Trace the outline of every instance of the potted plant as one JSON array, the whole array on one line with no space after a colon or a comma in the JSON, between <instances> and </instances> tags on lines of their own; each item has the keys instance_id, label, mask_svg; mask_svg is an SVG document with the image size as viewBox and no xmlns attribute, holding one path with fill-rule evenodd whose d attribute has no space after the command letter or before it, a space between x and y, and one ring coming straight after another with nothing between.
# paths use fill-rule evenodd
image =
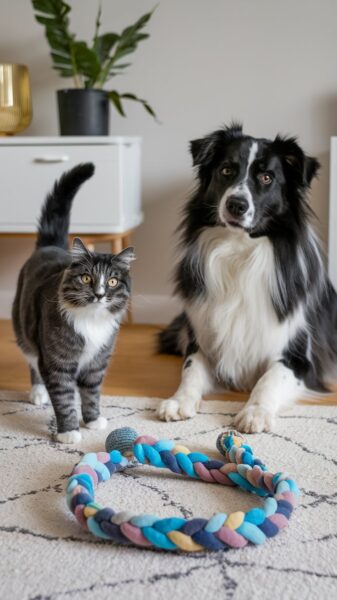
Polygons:
<instances>
[{"instance_id":1,"label":"potted plant","mask_svg":"<svg viewBox=\"0 0 337 600\"><path fill-rule=\"evenodd\" d=\"M123 101L128 100L139 102L149 114L155 117L155 113L148 102L132 93L121 93L114 89L109 90L103 89L107 82L128 67L130 63L124 62L125 56L135 51L139 43L150 36L143 31L154 11L141 16L133 25L127 27L119 34L114 32L100 34L102 8L99 2L93 39L90 44L84 41L77 40L74 34L70 32L69 21L70 6L64 0L32 0L36 20L45 27L45 34L49 44L54 68L63 78L73 78L74 88L60 90L57 92L59 112L60 135L107 135L109 131L109 99L121 115L125 116Z\"/></svg>"}]
</instances>

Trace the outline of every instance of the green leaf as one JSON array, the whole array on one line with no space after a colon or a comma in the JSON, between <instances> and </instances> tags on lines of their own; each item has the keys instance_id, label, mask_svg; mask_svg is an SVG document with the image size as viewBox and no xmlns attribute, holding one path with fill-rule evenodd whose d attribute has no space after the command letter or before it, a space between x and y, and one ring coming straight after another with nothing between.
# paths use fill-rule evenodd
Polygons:
<instances>
[{"instance_id":1,"label":"green leaf","mask_svg":"<svg viewBox=\"0 0 337 600\"><path fill-rule=\"evenodd\" d=\"M125 99L135 101L141 103L146 111L152 116L157 119L156 113L154 111L147 101L138 97L135 94L129 93L120 94L115 90L109 92L109 96L112 101L115 105L118 111L124 116L126 116L122 107L121 103L121 99ZM119 109L117 106L118 103ZM117 105L116 103L117 100Z\"/></svg>"},{"instance_id":2,"label":"green leaf","mask_svg":"<svg viewBox=\"0 0 337 600\"><path fill-rule=\"evenodd\" d=\"M74 76L74 73L73 68L68 68L70 69L64 68L59 67L61 66L54 66L52 67L55 71L56 69L62 77L69 78Z\"/></svg>"},{"instance_id":3,"label":"green leaf","mask_svg":"<svg viewBox=\"0 0 337 600\"><path fill-rule=\"evenodd\" d=\"M135 51L136 49L136 47L132 46L128 46L130 47L122 48L118 49L115 53L111 59L112 66L123 57Z\"/></svg>"},{"instance_id":4,"label":"green leaf","mask_svg":"<svg viewBox=\"0 0 337 600\"><path fill-rule=\"evenodd\" d=\"M137 34L133 36L133 43L138 43L138 42L146 39L150 37L149 34L143 33L141 34Z\"/></svg>"},{"instance_id":5,"label":"green leaf","mask_svg":"<svg viewBox=\"0 0 337 600\"><path fill-rule=\"evenodd\" d=\"M72 66L72 65L70 57L62 54L54 53L56 52L51 52L50 54L57 69L57 65L69 65L71 68Z\"/></svg>"},{"instance_id":6,"label":"green leaf","mask_svg":"<svg viewBox=\"0 0 337 600\"><path fill-rule=\"evenodd\" d=\"M51 49L56 51L59 52L64 52L70 58L71 56L69 48L69 45L60 44L58 40L55 38L47 37Z\"/></svg>"},{"instance_id":7,"label":"green leaf","mask_svg":"<svg viewBox=\"0 0 337 600\"><path fill-rule=\"evenodd\" d=\"M69 4L62 0L32 0L32 4L35 11L43 13L48 15L52 15L65 18L64 17L70 12L71 8Z\"/></svg>"},{"instance_id":8,"label":"green leaf","mask_svg":"<svg viewBox=\"0 0 337 600\"><path fill-rule=\"evenodd\" d=\"M139 98L135 95L130 93L126 93L121 95L121 97L127 99L131 100L136 101L142 104L145 109L149 114L155 118L157 118L156 114L152 108L148 103L146 100Z\"/></svg>"},{"instance_id":9,"label":"green leaf","mask_svg":"<svg viewBox=\"0 0 337 600\"><path fill-rule=\"evenodd\" d=\"M121 102L119 93L115 91L110 91L108 94L108 95L110 99L113 103L115 107L121 116L126 116Z\"/></svg>"},{"instance_id":10,"label":"green leaf","mask_svg":"<svg viewBox=\"0 0 337 600\"><path fill-rule=\"evenodd\" d=\"M133 25L128 27L124 29L120 37L132 35L135 32L141 29L147 24L151 17L155 9L155 8L150 12L145 14L138 19Z\"/></svg>"},{"instance_id":11,"label":"green leaf","mask_svg":"<svg viewBox=\"0 0 337 600\"><path fill-rule=\"evenodd\" d=\"M113 47L119 39L121 37L115 33L107 33L96 37L94 44L94 50L96 53L99 61L102 63L108 58L111 51Z\"/></svg>"},{"instance_id":12,"label":"green leaf","mask_svg":"<svg viewBox=\"0 0 337 600\"><path fill-rule=\"evenodd\" d=\"M54 68L59 71L61 76L69 76L68 71L68 65L66 70L67 74L63 68L64 64L71 65L72 74L76 75L77 71L77 67L74 56L72 53L72 47L74 36L69 31L69 23L68 14L71 9L70 5L62 0L32 0L32 4L35 11L35 20L45 28L45 35L52 50L51 55L54 64ZM59 58L60 54L64 55L64 61Z\"/></svg>"},{"instance_id":13,"label":"green leaf","mask_svg":"<svg viewBox=\"0 0 337 600\"><path fill-rule=\"evenodd\" d=\"M121 35L114 54L110 60L112 66L124 56L133 52L136 50L139 42L148 38L150 34L140 33L140 30L143 29L150 19L155 9L154 8L151 12L147 13L138 19L133 25L126 28L122 31Z\"/></svg>"},{"instance_id":14,"label":"green leaf","mask_svg":"<svg viewBox=\"0 0 337 600\"><path fill-rule=\"evenodd\" d=\"M55 5L56 3L52 0L32 0L32 2L34 9L41 12L50 13L54 13L55 11Z\"/></svg>"},{"instance_id":15,"label":"green leaf","mask_svg":"<svg viewBox=\"0 0 337 600\"><path fill-rule=\"evenodd\" d=\"M58 53L61 53L67 55L70 59L71 57L71 43L65 43L63 38L60 38L59 36L52 34L51 36L48 32L46 36L48 41L48 42L52 50L54 50Z\"/></svg>"},{"instance_id":16,"label":"green leaf","mask_svg":"<svg viewBox=\"0 0 337 600\"><path fill-rule=\"evenodd\" d=\"M102 8L102 4L101 0L99 0L98 9L98 11L96 17L95 28L94 41L97 39L99 30L101 25Z\"/></svg>"},{"instance_id":17,"label":"green leaf","mask_svg":"<svg viewBox=\"0 0 337 600\"><path fill-rule=\"evenodd\" d=\"M35 18L38 23L48 26L55 26L57 23L58 22L54 19L49 17L39 16L38 14Z\"/></svg>"},{"instance_id":18,"label":"green leaf","mask_svg":"<svg viewBox=\"0 0 337 600\"><path fill-rule=\"evenodd\" d=\"M87 46L86 42L79 41L77 42L73 42L71 50L75 60L78 70L78 72L89 78L94 81L95 81L101 69L100 63L95 52Z\"/></svg>"},{"instance_id":19,"label":"green leaf","mask_svg":"<svg viewBox=\"0 0 337 600\"><path fill-rule=\"evenodd\" d=\"M153 109L147 102L143 101L143 106L146 111L154 118L159 122L157 118L157 116Z\"/></svg>"},{"instance_id":20,"label":"green leaf","mask_svg":"<svg viewBox=\"0 0 337 600\"><path fill-rule=\"evenodd\" d=\"M132 64L130 63L124 63L122 64L114 65L111 72L112 75L115 75L114 70L121 70L130 66Z\"/></svg>"}]
</instances>

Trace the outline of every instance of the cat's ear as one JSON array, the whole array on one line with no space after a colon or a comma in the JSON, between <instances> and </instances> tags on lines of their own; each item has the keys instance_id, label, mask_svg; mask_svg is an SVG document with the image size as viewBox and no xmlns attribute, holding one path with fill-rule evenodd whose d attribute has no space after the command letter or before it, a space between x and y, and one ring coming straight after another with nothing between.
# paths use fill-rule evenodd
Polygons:
<instances>
[{"instance_id":1,"label":"cat's ear","mask_svg":"<svg viewBox=\"0 0 337 600\"><path fill-rule=\"evenodd\" d=\"M120 262L124 265L123 266L129 269L130 268L130 264L136 257L135 258L134 248L132 247L128 247L120 252L115 258L117 258L119 262Z\"/></svg>"},{"instance_id":2,"label":"cat's ear","mask_svg":"<svg viewBox=\"0 0 337 600\"><path fill-rule=\"evenodd\" d=\"M76 237L77 238L74 238L71 250L72 255L76 257L77 256L86 256L90 255L90 253L80 238Z\"/></svg>"}]
</instances>

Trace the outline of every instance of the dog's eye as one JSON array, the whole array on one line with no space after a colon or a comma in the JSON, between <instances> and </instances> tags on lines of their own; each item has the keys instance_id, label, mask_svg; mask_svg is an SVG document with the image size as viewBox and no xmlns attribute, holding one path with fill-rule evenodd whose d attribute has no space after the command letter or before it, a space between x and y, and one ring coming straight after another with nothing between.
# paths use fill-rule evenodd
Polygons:
<instances>
[{"instance_id":1,"label":"dog's eye","mask_svg":"<svg viewBox=\"0 0 337 600\"><path fill-rule=\"evenodd\" d=\"M223 171L222 169L222 173L225 177L229 177L233 175L233 169L229 167L224 167Z\"/></svg>"},{"instance_id":2,"label":"dog's eye","mask_svg":"<svg viewBox=\"0 0 337 600\"><path fill-rule=\"evenodd\" d=\"M266 173L262 173L258 175L259 182L263 185L269 185L272 181L272 179L270 175Z\"/></svg>"},{"instance_id":3,"label":"dog's eye","mask_svg":"<svg viewBox=\"0 0 337 600\"><path fill-rule=\"evenodd\" d=\"M92 279L91 279L90 275L86 274L83 274L81 277L81 279L82 283L87 284L91 283Z\"/></svg>"},{"instance_id":4,"label":"dog's eye","mask_svg":"<svg viewBox=\"0 0 337 600\"><path fill-rule=\"evenodd\" d=\"M117 286L118 284L118 279L114 277L113 277L109 279L108 282L109 287L113 288Z\"/></svg>"}]
</instances>

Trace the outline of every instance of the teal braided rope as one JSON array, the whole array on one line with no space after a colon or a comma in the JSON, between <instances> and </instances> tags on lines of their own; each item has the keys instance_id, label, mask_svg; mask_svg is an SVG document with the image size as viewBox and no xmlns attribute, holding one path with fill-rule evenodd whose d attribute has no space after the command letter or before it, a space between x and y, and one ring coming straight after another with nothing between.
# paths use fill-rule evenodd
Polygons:
<instances>
[{"instance_id":1,"label":"teal braided rope","mask_svg":"<svg viewBox=\"0 0 337 600\"><path fill-rule=\"evenodd\" d=\"M268 537L273 537L287 525L299 493L296 483L284 472L270 473L262 462L254 456L252 449L238 433L230 432L223 434L217 439L217 447L226 458L226 462L212 459L199 452L193 452L171 440L157 440L149 436L140 436L129 427L113 431L107 438L107 452L91 453L85 455L74 469L67 485L67 504L82 527L100 538L112 540L120 544L131 544L141 547L157 548L174 551L224 550L244 547L247 543L262 544ZM95 502L94 490L101 481L108 480L112 474L136 463L167 469L205 482L237 487L263 498L262 506L245 512L237 511L230 514L217 513L209 519L199 518L186 519L179 517L161 518L150 514L135 515L127 511L117 512L111 508L105 508Z\"/></svg>"}]
</instances>

